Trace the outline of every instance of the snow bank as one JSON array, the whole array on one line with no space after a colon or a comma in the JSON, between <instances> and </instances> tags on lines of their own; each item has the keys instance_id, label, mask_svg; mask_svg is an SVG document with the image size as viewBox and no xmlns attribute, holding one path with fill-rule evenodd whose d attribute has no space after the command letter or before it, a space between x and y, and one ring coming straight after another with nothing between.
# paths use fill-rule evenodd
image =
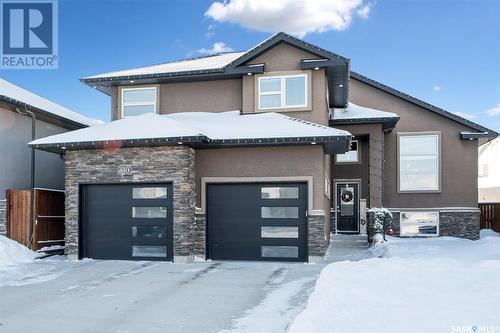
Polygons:
<instances>
[{"instance_id":1,"label":"snow bank","mask_svg":"<svg viewBox=\"0 0 500 333\"><path fill-rule=\"evenodd\" d=\"M493 237L500 237L500 233L498 233L490 229L484 229L480 230L480 238Z\"/></svg>"},{"instance_id":2,"label":"snow bank","mask_svg":"<svg viewBox=\"0 0 500 333\"><path fill-rule=\"evenodd\" d=\"M388 241L379 247L386 258L376 258L354 262L339 262L328 265L322 272L305 310L295 318L289 332L293 333L322 332L467 332L474 326L483 329L500 326L499 311L500 283L500 237L488 237L478 241L463 240L449 237L426 239L399 239L388 236Z\"/></svg>"},{"instance_id":3,"label":"snow bank","mask_svg":"<svg viewBox=\"0 0 500 333\"><path fill-rule=\"evenodd\" d=\"M26 247L4 236L0 236L0 269L5 269L9 265L14 265L27 262L31 262L35 257L35 253L30 250Z\"/></svg>"}]
</instances>

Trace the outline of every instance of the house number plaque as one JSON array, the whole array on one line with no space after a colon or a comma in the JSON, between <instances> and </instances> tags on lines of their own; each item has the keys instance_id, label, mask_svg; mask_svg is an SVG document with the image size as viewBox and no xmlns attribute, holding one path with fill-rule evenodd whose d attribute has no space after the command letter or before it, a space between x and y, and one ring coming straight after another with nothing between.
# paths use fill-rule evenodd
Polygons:
<instances>
[{"instance_id":1,"label":"house number plaque","mask_svg":"<svg viewBox=\"0 0 500 333\"><path fill-rule=\"evenodd\" d=\"M117 173L120 175L126 175L131 173L131 171L130 167L126 166L119 166L117 169Z\"/></svg>"}]
</instances>

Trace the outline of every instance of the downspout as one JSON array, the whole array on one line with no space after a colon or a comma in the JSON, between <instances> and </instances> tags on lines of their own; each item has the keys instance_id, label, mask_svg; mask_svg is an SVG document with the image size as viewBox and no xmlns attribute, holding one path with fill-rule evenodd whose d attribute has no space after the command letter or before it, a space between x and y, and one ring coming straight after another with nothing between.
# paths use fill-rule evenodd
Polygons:
<instances>
[{"instance_id":1,"label":"downspout","mask_svg":"<svg viewBox=\"0 0 500 333\"><path fill-rule=\"evenodd\" d=\"M32 243L33 239L34 217L34 199L35 177L35 149L32 147L30 147L31 151L30 166L31 170L30 171L30 193L31 191L30 200L30 207L29 212L30 212L29 235L29 240L28 247L31 248ZM16 108L16 112L22 115L31 117L32 126L31 127L31 141L36 140L36 117L34 113L26 108L22 110Z\"/></svg>"}]
</instances>

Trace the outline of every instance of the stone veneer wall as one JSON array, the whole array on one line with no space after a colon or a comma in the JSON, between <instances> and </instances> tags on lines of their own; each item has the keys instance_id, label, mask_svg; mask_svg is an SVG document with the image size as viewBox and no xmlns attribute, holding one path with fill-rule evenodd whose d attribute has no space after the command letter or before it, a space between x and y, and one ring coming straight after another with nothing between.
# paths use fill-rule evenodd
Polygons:
<instances>
[{"instance_id":1,"label":"stone veneer wall","mask_svg":"<svg viewBox=\"0 0 500 333\"><path fill-rule=\"evenodd\" d=\"M174 246L173 252L175 257L191 256L195 248L195 174L195 152L192 148L185 146L165 146L163 147L149 147L102 150L89 150L67 151L65 157L65 186L66 196L65 200L66 218L66 254L75 257L78 253L79 183L118 183L151 182L173 182L174 210L173 214ZM126 166L130 168L130 172L122 175L117 172L118 166Z\"/></svg>"},{"instance_id":2,"label":"stone veneer wall","mask_svg":"<svg viewBox=\"0 0 500 333\"><path fill-rule=\"evenodd\" d=\"M2 200L0 200L0 235L6 235L6 200L4 199Z\"/></svg>"},{"instance_id":3,"label":"stone veneer wall","mask_svg":"<svg viewBox=\"0 0 500 333\"><path fill-rule=\"evenodd\" d=\"M439 214L439 236L450 236L464 238L474 240L479 239L480 223L480 211L441 211ZM400 236L400 211L390 211L393 215L393 228L395 235Z\"/></svg>"},{"instance_id":4,"label":"stone veneer wall","mask_svg":"<svg viewBox=\"0 0 500 333\"><path fill-rule=\"evenodd\" d=\"M196 213L195 216L194 240L194 255L204 259L206 259L206 215L203 213Z\"/></svg>"},{"instance_id":5,"label":"stone veneer wall","mask_svg":"<svg viewBox=\"0 0 500 333\"><path fill-rule=\"evenodd\" d=\"M308 256L323 256L326 252L329 245L329 236L330 230L329 226L329 221L326 220L327 217L323 215L309 215L308 218Z\"/></svg>"}]
</instances>

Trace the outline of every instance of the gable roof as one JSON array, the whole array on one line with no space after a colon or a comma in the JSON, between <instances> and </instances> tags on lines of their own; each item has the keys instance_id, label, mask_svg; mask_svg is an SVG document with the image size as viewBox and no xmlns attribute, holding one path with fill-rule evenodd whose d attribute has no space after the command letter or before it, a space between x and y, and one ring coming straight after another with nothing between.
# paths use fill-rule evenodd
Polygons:
<instances>
[{"instance_id":1,"label":"gable roof","mask_svg":"<svg viewBox=\"0 0 500 333\"><path fill-rule=\"evenodd\" d=\"M357 105L353 103L349 102L345 108L330 108L329 113L330 123L334 125L346 125L364 123L378 123L383 124L383 129L386 131L393 129L400 117L395 113L378 110Z\"/></svg>"},{"instance_id":2,"label":"gable roof","mask_svg":"<svg viewBox=\"0 0 500 333\"><path fill-rule=\"evenodd\" d=\"M245 52L234 52L162 63L157 65L147 66L99 74L82 78L81 81L109 95L111 91L110 87L114 85L126 85L142 83L147 84L177 81L189 81L219 78L237 78L248 73L264 73L264 64L244 65L261 54L282 43L296 47L306 51L317 57L314 63L307 61L312 59L304 59L300 65L303 69L320 67L326 69L329 82L330 95L334 97L330 101L335 101L332 106L344 106L347 101L347 96L343 87L347 86L348 76L349 59L291 36L280 31Z\"/></svg>"},{"instance_id":3,"label":"gable roof","mask_svg":"<svg viewBox=\"0 0 500 333\"><path fill-rule=\"evenodd\" d=\"M66 108L49 100L0 78L0 99L10 104L23 108L27 108L42 119L47 121L54 120L58 120L67 125L72 129L95 125L99 124L99 121L82 115L76 112Z\"/></svg>"},{"instance_id":4,"label":"gable roof","mask_svg":"<svg viewBox=\"0 0 500 333\"><path fill-rule=\"evenodd\" d=\"M497 137L498 133L494 131L476 123L452 113L443 109L430 104L419 99L374 80L355 72L350 71L350 77L360 81L366 84L379 89L387 93L400 98L406 101L414 104L427 110L438 114L444 117L452 120L469 127L480 132L488 133L488 137L493 138Z\"/></svg>"},{"instance_id":5,"label":"gable roof","mask_svg":"<svg viewBox=\"0 0 500 333\"><path fill-rule=\"evenodd\" d=\"M95 149L110 147L124 147L155 146L185 144L200 147L212 145L225 146L268 145L290 145L323 144L326 148L346 151L351 137L350 132L317 124L276 113L241 114L239 110L219 113L205 112L193 112L161 115L148 113L133 117L129 117L108 123L51 136L35 140L28 144L37 149L60 153L66 150Z\"/></svg>"}]
</instances>

